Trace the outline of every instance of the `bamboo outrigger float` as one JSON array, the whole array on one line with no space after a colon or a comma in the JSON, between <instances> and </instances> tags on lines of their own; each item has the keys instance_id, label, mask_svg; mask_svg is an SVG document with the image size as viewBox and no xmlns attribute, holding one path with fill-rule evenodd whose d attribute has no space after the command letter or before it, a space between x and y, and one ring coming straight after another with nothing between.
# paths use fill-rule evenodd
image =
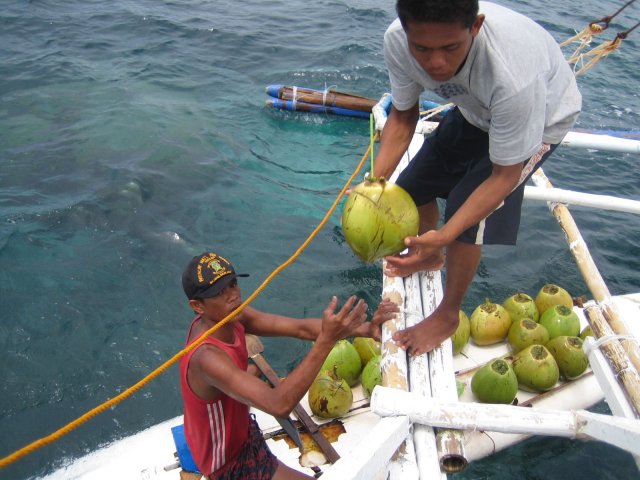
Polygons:
<instances>
[{"instance_id":1,"label":"bamboo outrigger float","mask_svg":"<svg viewBox=\"0 0 640 480\"><path fill-rule=\"evenodd\" d=\"M550 435L574 438L595 438L640 455L640 422L637 415L640 410L640 356L637 345L640 328L627 320L640 318L640 293L613 297L608 291L564 202L636 213L640 213L640 202L555 190L541 172L533 178L536 187L526 187L525 198L537 201L546 201L559 222L593 297L591 302L573 308L579 315L582 326L591 325L597 338L584 341L592 368L576 380L560 383L550 391L540 394L518 391L518 406L477 405L468 385L474 371L489 360L509 353L505 344L484 347L468 344L461 355L452 356L451 341L445 342L433 352L411 359L391 339L394 332L419 322L433 311L442 298L441 272L424 272L402 279L383 276L383 295L401 306L401 313L382 327L382 356L383 386L375 389L370 404L359 387L354 388L354 403L349 413L335 422L313 418L319 429L309 434L297 421L304 444L313 435L327 435L337 455L321 455L319 462L300 465L301 452L287 436L275 418L258 411L254 412L272 451L288 465L313 476L321 471L323 480L447 478L447 474L462 470L468 463L509 447L532 435ZM170 432L178 430L183 419L179 416L77 460L46 478L120 478L173 479L200 478L188 471L187 463ZM592 135L579 137L583 145L632 153L640 153L640 141ZM410 161L437 122L421 121L409 149L396 174ZM384 128L389 97L385 96L373 108L378 130ZM594 414L584 411L605 398L615 416ZM468 386L458 399L456 380ZM299 404L309 416L311 411L306 398ZM576 141L569 139L564 146L576 146Z\"/></svg>"}]
</instances>

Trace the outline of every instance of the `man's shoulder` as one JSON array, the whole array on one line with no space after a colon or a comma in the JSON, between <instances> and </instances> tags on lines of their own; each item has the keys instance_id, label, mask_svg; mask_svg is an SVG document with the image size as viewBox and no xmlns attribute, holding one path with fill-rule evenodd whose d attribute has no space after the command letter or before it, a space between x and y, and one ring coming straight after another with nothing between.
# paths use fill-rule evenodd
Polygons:
<instances>
[{"instance_id":1,"label":"man's shoulder","mask_svg":"<svg viewBox=\"0 0 640 480\"><path fill-rule=\"evenodd\" d=\"M409 59L410 55L408 47L406 34L398 18L396 18L389 26L385 32L384 37L384 51L387 62L391 61L403 66Z\"/></svg>"},{"instance_id":2,"label":"man's shoulder","mask_svg":"<svg viewBox=\"0 0 640 480\"><path fill-rule=\"evenodd\" d=\"M398 17L387 27L384 36L385 43L394 42L404 39L406 39L406 35Z\"/></svg>"},{"instance_id":3,"label":"man's shoulder","mask_svg":"<svg viewBox=\"0 0 640 480\"><path fill-rule=\"evenodd\" d=\"M500 48L527 48L535 47L536 40L541 36L550 36L542 26L533 19L519 12L500 5L489 2L480 2L480 8L479 12L485 15L485 19L481 30L485 37L488 45L498 46Z\"/></svg>"},{"instance_id":4,"label":"man's shoulder","mask_svg":"<svg viewBox=\"0 0 640 480\"><path fill-rule=\"evenodd\" d=\"M216 339L208 338L195 348L192 357L191 362L196 362L203 361L207 357L211 355L223 355L227 356L223 348L221 348L221 342L215 341Z\"/></svg>"}]
</instances>

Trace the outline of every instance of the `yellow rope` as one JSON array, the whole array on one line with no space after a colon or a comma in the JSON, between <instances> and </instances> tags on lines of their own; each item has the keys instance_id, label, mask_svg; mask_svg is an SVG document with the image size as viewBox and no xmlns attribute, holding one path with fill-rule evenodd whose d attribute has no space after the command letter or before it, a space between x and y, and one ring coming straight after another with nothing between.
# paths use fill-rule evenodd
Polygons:
<instances>
[{"instance_id":1,"label":"yellow rope","mask_svg":"<svg viewBox=\"0 0 640 480\"><path fill-rule=\"evenodd\" d=\"M337 207L340 200L360 170L372 147L369 146L356 168L340 192L332 205L320 223L291 257L273 271L253 293L237 308L226 317L204 333L195 341L176 354L151 373L115 397L94 408L68 424L49 435L33 442L5 457L0 460L0 470L38 449L55 441L94 417L119 403L125 399L165 371L182 357L202 343L206 338L224 325L233 318L255 298L271 282L273 278L294 261L310 243L324 226ZM373 138L377 139L378 135L377 131Z\"/></svg>"}]
</instances>

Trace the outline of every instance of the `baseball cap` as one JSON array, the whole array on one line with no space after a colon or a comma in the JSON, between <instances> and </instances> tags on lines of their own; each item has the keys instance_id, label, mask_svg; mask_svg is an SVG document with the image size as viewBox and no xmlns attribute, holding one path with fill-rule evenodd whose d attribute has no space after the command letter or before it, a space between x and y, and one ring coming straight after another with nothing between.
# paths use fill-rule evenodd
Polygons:
<instances>
[{"instance_id":1,"label":"baseball cap","mask_svg":"<svg viewBox=\"0 0 640 480\"><path fill-rule=\"evenodd\" d=\"M223 257L213 252L206 252L202 254L193 257L183 272L182 277L182 283L185 294L189 299L200 298L211 298L218 294L237 277L248 277L248 274L237 274L229 261Z\"/></svg>"}]
</instances>

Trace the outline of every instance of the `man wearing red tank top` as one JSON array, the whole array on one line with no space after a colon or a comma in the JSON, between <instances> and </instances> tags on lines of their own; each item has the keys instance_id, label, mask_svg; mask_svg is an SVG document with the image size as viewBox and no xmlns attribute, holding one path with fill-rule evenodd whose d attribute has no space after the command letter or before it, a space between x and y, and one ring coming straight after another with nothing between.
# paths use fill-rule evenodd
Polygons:
<instances>
[{"instance_id":1,"label":"man wearing red tank top","mask_svg":"<svg viewBox=\"0 0 640 480\"><path fill-rule=\"evenodd\" d=\"M255 407L277 417L287 417L305 394L329 352L337 341L348 336L367 336L379 339L381 323L393 317L398 310L394 303L382 300L370 323L366 321L367 304L352 295L338 311L338 299L334 296L324 310L321 318L298 319L262 312L248 306L211 334L199 345L180 360L180 376L184 407L184 423L185 435L196 465L210 479L300 479L309 477L283 464L270 452L255 421L249 414L249 407ZM216 253L207 252L193 258L183 272L182 284L190 306L197 315L191 324L186 343L190 344L240 306L242 302L241 293L237 278L247 275L237 274L229 261ZM254 365L249 365L244 332L267 336L287 336L314 341L310 351L298 366L274 389L259 379Z\"/></svg>"}]
</instances>

